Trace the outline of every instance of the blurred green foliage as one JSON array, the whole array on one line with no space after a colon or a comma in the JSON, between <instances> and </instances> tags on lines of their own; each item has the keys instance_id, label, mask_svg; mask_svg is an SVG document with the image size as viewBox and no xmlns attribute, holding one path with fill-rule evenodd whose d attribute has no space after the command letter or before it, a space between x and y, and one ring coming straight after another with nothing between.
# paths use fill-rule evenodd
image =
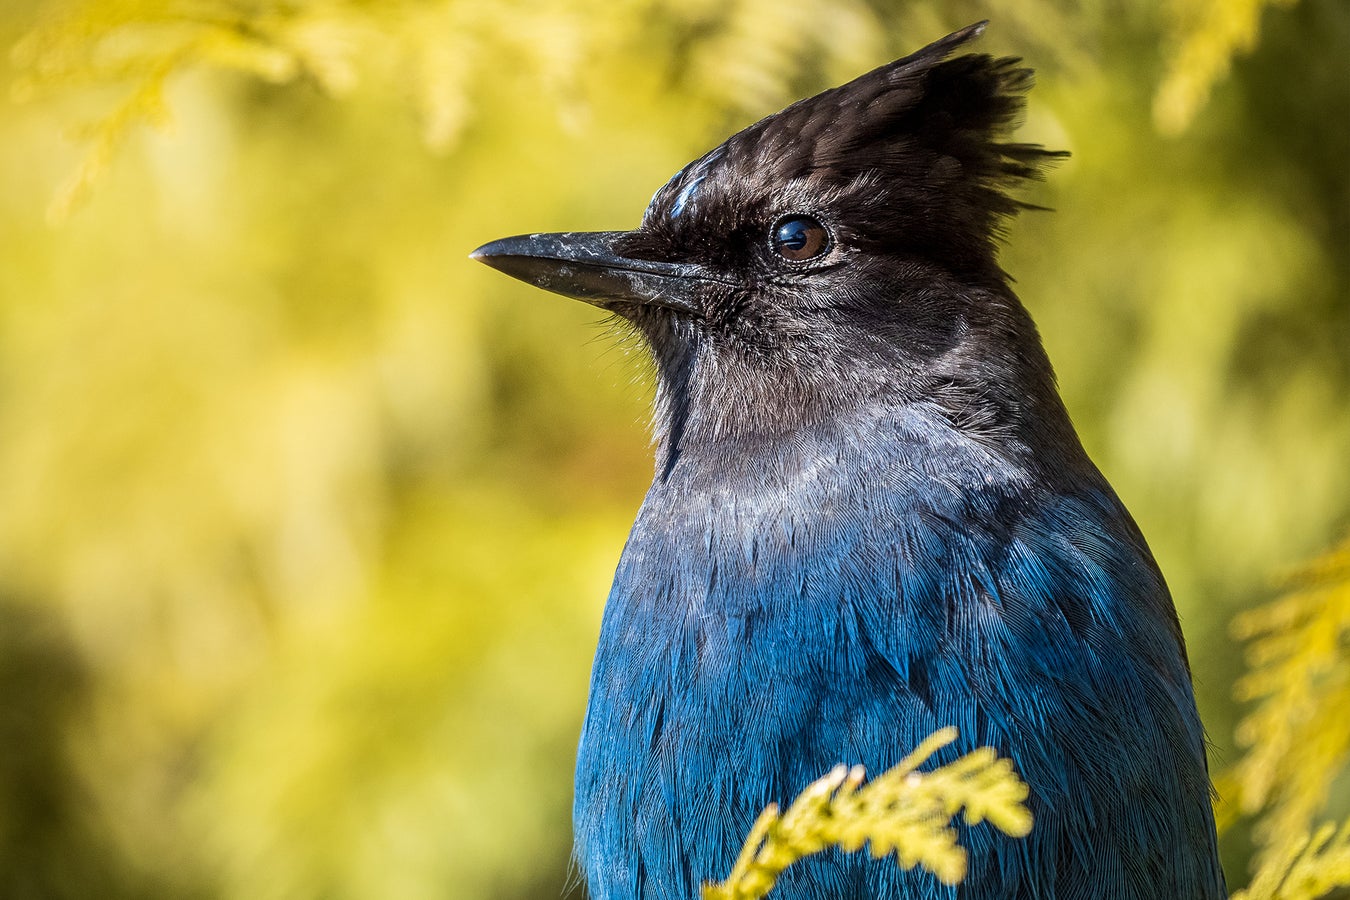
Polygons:
<instances>
[{"instance_id":1,"label":"blurred green foliage","mask_svg":"<svg viewBox=\"0 0 1350 900\"><path fill-rule=\"evenodd\" d=\"M645 369L639 349L597 325L594 311L514 285L464 258L479 242L520 231L631 227L654 188L729 130L982 17L994 20L983 46L1024 56L1040 71L1024 135L1074 153L1033 199L1058 211L1019 220L1004 260L1041 327L1083 439L1149 535L1179 604L1218 770L1235 765L1233 686L1241 665L1227 622L1275 594L1276 578L1350 529L1350 6L1339 0L1288 3L851 0L612 1L114 0L55 3L13 0L0 11L0 43L13 48L0 115L0 896L13 897L558 897L568 878L570 773L600 609L626 530L649 477ZM1309 802L1318 818L1345 818L1344 782ZM1243 884L1248 833L1227 833L1230 878Z\"/></svg>"},{"instance_id":2,"label":"blurred green foliage","mask_svg":"<svg viewBox=\"0 0 1350 900\"><path fill-rule=\"evenodd\" d=\"M1350 887L1350 817L1333 841L1334 825L1325 825L1314 833L1313 824L1350 759L1350 652L1350 545L1350 541L1291 578L1284 596L1237 616L1232 633L1244 642L1248 671L1236 684L1236 696L1251 703L1235 732L1244 751L1238 762L1219 776L1218 787L1224 801L1217 812L1221 830L1239 815L1256 816L1254 831L1263 870L1291 864L1296 870L1301 853L1312 857L1339 854L1342 883ZM1317 869L1319 877L1334 870Z\"/></svg>"},{"instance_id":3,"label":"blurred green foliage","mask_svg":"<svg viewBox=\"0 0 1350 900\"><path fill-rule=\"evenodd\" d=\"M1300 835L1277 855L1258 869L1249 887L1234 893L1231 900L1315 900L1350 885L1350 819L1339 828L1329 822L1312 835Z\"/></svg>"}]
</instances>

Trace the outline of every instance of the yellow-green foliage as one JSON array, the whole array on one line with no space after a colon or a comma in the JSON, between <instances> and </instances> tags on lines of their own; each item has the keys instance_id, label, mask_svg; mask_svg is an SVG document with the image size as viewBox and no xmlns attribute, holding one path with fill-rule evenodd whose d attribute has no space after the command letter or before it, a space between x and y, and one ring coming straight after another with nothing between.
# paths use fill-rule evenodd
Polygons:
<instances>
[{"instance_id":1,"label":"yellow-green foliage","mask_svg":"<svg viewBox=\"0 0 1350 900\"><path fill-rule=\"evenodd\" d=\"M1332 824L1323 825L1311 838L1306 833L1282 844L1281 849L1261 867L1249 888L1237 891L1232 896L1232 900L1315 900L1343 887L1350 887L1350 818L1338 829Z\"/></svg>"},{"instance_id":2,"label":"yellow-green foliage","mask_svg":"<svg viewBox=\"0 0 1350 900\"><path fill-rule=\"evenodd\" d=\"M1338 832L1334 824L1325 824L1310 834L1313 819L1326 807L1332 787L1350 760L1350 596L1350 546L1350 542L1296 576L1284 597L1237 617L1232 630L1247 644L1248 671L1237 684L1238 698L1253 705L1237 727L1237 740L1245 749L1238 763L1218 779L1221 826L1242 815L1255 817L1253 833L1262 849L1259 866L1250 888L1235 895L1243 900L1311 900L1339 887L1350 887L1350 818Z\"/></svg>"},{"instance_id":3,"label":"yellow-green foliage","mask_svg":"<svg viewBox=\"0 0 1350 900\"><path fill-rule=\"evenodd\" d=\"M1349 541L1336 552L1314 564L1294 579L1289 591L1277 601L1238 616L1233 625L1234 634L1246 643L1248 671L1235 687L1239 699L1253 704L1250 712L1238 723L1237 738L1245 753L1221 783L1231 788L1229 800L1246 815L1260 815L1255 833L1261 844L1277 849L1307 833L1325 802L1334 780L1350 760L1350 618L1350 545Z\"/></svg>"},{"instance_id":4,"label":"yellow-green foliage","mask_svg":"<svg viewBox=\"0 0 1350 900\"><path fill-rule=\"evenodd\" d=\"M948 727L933 734L896 766L864 784L864 768L840 766L802 791L783 814L772 805L758 818L727 881L703 887L703 900L758 900L770 891L784 868L805 857L836 846L852 853L867 845L876 859L895 853L899 865L907 870L920 865L946 884L957 884L966 876L967 851L958 844L952 820L959 812L971 826L985 821L1011 836L1024 836L1032 828L1032 816L1024 804L1029 792L1008 761L983 747L933 771L917 771L934 753L957 738L956 729Z\"/></svg>"},{"instance_id":5,"label":"yellow-green foliage","mask_svg":"<svg viewBox=\"0 0 1350 900\"><path fill-rule=\"evenodd\" d=\"M1249 52L1257 44L1261 15L1268 6L1288 6L1298 0L1170 0L1176 22L1167 72L1155 96L1153 109L1155 122L1165 132L1176 133L1188 126L1208 98L1215 85L1226 75L1236 54Z\"/></svg>"},{"instance_id":6,"label":"yellow-green foliage","mask_svg":"<svg viewBox=\"0 0 1350 900\"><path fill-rule=\"evenodd\" d=\"M502 2L490 8L475 3L405 0L373 5L355 0L243 3L233 0L95 0L55 7L47 22L30 32L14 49L14 60L26 74L14 86L19 98L60 87L120 85L125 92L106 113L83 129L91 145L89 155L50 209L58 221L83 197L137 124L167 125L170 113L165 93L171 79L199 66L234 71L278 84L304 80L337 97L347 95L363 77L404 85L408 101L421 113L424 141L435 151L449 151L466 123L476 80L491 76L505 60L523 67L551 97L564 98L572 89L572 77L587 48L582 39L598 36L583 24L584 3L579 0L545 0L536 3Z\"/></svg>"}]
</instances>

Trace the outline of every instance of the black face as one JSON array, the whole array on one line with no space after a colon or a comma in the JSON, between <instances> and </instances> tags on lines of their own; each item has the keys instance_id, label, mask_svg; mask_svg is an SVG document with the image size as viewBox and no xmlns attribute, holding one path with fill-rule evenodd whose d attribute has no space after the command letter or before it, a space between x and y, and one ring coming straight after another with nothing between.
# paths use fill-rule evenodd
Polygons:
<instances>
[{"instance_id":1,"label":"black face","mask_svg":"<svg viewBox=\"0 0 1350 900\"><path fill-rule=\"evenodd\" d=\"M776 167L741 161L734 139L675 175L653 198L638 229L619 236L613 247L629 260L685 267L678 284L662 284L657 306L647 298L612 297L604 306L634 323L660 357L696 350L722 359L718 366L737 364L776 373L807 370L829 371L886 356L891 367L949 349L966 314L959 292L939 288L955 281L946 260L926 255L918 242L905 240L894 193L871 178L846 178L829 169L771 180ZM906 302L905 297L924 295L923 303Z\"/></svg>"}]
</instances>

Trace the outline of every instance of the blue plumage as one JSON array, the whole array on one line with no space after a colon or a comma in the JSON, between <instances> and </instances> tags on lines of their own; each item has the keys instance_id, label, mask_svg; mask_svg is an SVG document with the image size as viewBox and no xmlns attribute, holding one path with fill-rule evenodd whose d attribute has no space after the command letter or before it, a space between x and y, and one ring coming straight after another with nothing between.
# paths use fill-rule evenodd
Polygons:
<instances>
[{"instance_id":1,"label":"blue plumage","mask_svg":"<svg viewBox=\"0 0 1350 900\"><path fill-rule=\"evenodd\" d=\"M824 853L788 869L772 896L778 900L1223 898L1203 745L1180 628L1165 584L1138 529L1077 442L1034 327L995 263L993 235L1017 205L1004 192L1052 154L1003 140L1029 78L1012 60L947 55L979 31L974 27L752 126L682 171L656 194L640 228L628 233L532 235L491 243L475 255L510 274L615 311L647 340L657 367L657 472L621 559L602 625L578 759L575 808L577 854L593 900L694 900L702 882L725 877L755 816L770 802L783 803L840 762L882 772L937 728L955 724L961 735L935 762L987 745L1011 758L1030 787L1035 828L1019 840L980 826L964 830L971 871L958 888L865 854Z\"/></svg>"},{"instance_id":2,"label":"blue plumage","mask_svg":"<svg viewBox=\"0 0 1350 900\"><path fill-rule=\"evenodd\" d=\"M939 726L957 725L962 737L938 762L985 744L1008 754L1034 789L1035 829L1021 842L973 829L971 874L956 892L923 873L837 854L793 868L774 894L784 898L1153 898L1167 884L1177 897L1223 897L1214 857L1202 736L1167 593L1139 535L1109 488L1090 470L1053 489L971 441L931 439L941 417L869 409L857 419L799 439L731 480L720 459L681 460L647 497L620 564L603 626L579 758L576 808L579 848L596 898L695 897L699 881L724 877L755 815L770 802L783 802L841 761L881 772Z\"/></svg>"}]
</instances>

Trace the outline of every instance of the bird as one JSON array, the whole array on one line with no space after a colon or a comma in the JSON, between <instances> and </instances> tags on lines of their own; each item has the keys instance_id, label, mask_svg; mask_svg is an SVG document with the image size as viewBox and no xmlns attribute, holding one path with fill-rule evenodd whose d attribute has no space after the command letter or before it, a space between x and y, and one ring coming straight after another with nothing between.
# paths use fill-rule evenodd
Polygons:
<instances>
[{"instance_id":1,"label":"bird","mask_svg":"<svg viewBox=\"0 0 1350 900\"><path fill-rule=\"evenodd\" d=\"M983 745L1010 759L1027 784L1035 825L1023 839L963 825L970 867L959 887L866 853L820 852L785 870L770 900L1146 900L1226 898L1216 844L1206 752L1182 631L1170 591L1136 523L1083 447L1062 401L1038 331L997 259L1009 217L1029 205L1015 196L1064 154L1012 140L1033 76L1020 59L963 51L985 28L983 21L763 119L688 164L657 191L635 230L527 234L486 243L470 256L512 277L598 307L641 338L654 365L654 476L622 552L604 610L577 755L573 819L576 864L593 900L692 900L702 884L726 876L756 815L841 764L883 772L939 727L955 726L960 738L933 759L936 765Z\"/></svg>"}]
</instances>

